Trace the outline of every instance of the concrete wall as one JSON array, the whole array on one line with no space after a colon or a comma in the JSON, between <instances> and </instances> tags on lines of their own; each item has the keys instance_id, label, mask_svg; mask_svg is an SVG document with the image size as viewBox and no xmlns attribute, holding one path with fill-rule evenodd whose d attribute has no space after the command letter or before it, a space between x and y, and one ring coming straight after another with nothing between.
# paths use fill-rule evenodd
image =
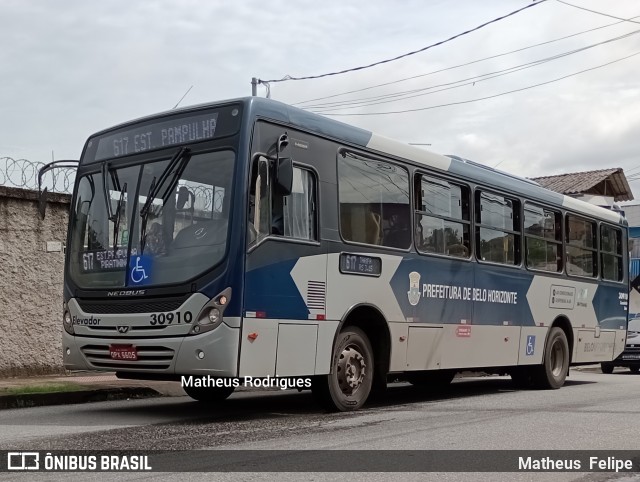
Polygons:
<instances>
[{"instance_id":1,"label":"concrete wall","mask_svg":"<svg viewBox=\"0 0 640 482\"><path fill-rule=\"evenodd\" d=\"M0 186L0 377L43 374L62 372L61 333L63 274L64 253L60 248L66 241L70 196L61 194L50 194L45 220L41 220L38 214L38 193L29 190Z\"/></svg>"}]
</instances>

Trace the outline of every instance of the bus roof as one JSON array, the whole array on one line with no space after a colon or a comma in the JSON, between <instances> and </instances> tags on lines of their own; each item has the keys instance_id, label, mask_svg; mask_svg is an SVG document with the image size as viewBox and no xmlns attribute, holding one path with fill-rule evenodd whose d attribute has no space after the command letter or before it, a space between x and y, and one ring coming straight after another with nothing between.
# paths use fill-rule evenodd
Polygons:
<instances>
[{"instance_id":1,"label":"bus roof","mask_svg":"<svg viewBox=\"0 0 640 482\"><path fill-rule=\"evenodd\" d=\"M618 213L541 187L537 182L496 169L453 155L441 155L378 135L372 132L353 126L270 99L251 97L240 100L250 103L252 115L271 118L354 145L397 157L456 175L503 190L521 194L526 197L559 206L618 224L626 224L624 218Z\"/></svg>"},{"instance_id":2,"label":"bus roof","mask_svg":"<svg viewBox=\"0 0 640 482\"><path fill-rule=\"evenodd\" d=\"M412 163L443 171L501 190L518 193L528 198L559 206L614 223L627 225L621 214L544 188L534 181L524 178L454 155L441 155L391 139L357 127L274 100L260 97L244 97L217 102L194 105L170 110L124 123L101 132L96 135L131 124L169 115L206 109L224 104L243 104L248 114L253 117L259 117L281 122L342 142L406 160Z\"/></svg>"}]
</instances>

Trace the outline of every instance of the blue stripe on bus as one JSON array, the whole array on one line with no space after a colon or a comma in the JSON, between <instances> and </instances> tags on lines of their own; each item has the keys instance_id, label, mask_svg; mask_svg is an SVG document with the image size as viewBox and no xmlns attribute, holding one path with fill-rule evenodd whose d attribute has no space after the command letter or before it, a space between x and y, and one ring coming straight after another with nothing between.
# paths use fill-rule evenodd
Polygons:
<instances>
[{"instance_id":1,"label":"blue stripe on bus","mask_svg":"<svg viewBox=\"0 0 640 482\"><path fill-rule=\"evenodd\" d=\"M267 318L308 320L309 311L290 274L298 259L293 259L275 263L248 271L245 278L245 311L256 312L264 312Z\"/></svg>"},{"instance_id":2,"label":"blue stripe on bus","mask_svg":"<svg viewBox=\"0 0 640 482\"><path fill-rule=\"evenodd\" d=\"M453 324L464 323L487 325L515 325L532 326L534 321L526 296L534 276L529 273L484 265L480 267L475 263L459 262L436 258L431 259L427 262L416 258L403 260L391 281L392 287L404 315L414 322ZM415 305L410 304L410 273L420 274L419 285L420 297Z\"/></svg>"},{"instance_id":3,"label":"blue stripe on bus","mask_svg":"<svg viewBox=\"0 0 640 482\"><path fill-rule=\"evenodd\" d=\"M627 326L627 313L626 309L628 305L628 294L625 286L611 286L600 284L597 288L593 300L594 307L601 328L614 329L619 329ZM574 326L579 328L581 325L579 320L574 320ZM623 300L619 295L623 294Z\"/></svg>"}]
</instances>

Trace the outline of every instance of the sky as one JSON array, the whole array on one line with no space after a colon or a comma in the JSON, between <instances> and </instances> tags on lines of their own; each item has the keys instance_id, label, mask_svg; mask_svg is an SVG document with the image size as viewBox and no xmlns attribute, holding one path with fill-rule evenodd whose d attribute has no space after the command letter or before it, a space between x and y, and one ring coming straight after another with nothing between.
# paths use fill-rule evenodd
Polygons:
<instances>
[{"instance_id":1,"label":"sky","mask_svg":"<svg viewBox=\"0 0 640 482\"><path fill-rule=\"evenodd\" d=\"M531 4L532 0L356 0L238 1L171 0L0 0L0 158L24 159L34 162L79 158L86 139L95 132L131 119L172 109L188 90L179 107L251 95L251 79L276 80L289 76L313 76L364 66L427 47ZM271 98L300 106L377 133L443 154L454 154L522 176L533 177L613 167L623 167L634 192L635 203L640 203L640 27L640 18L625 22L567 5L555 0L548 0L471 33L403 59L352 72L315 79L270 83ZM565 0L571 4L625 19L640 16L638 0ZM373 97L385 103L352 107L325 104ZM550 41L598 27L602 28L554 42ZM404 99L398 94L408 91L422 95ZM533 66L512 72L508 70L534 62ZM266 96L268 90L260 84L257 95ZM583 49L542 63L537 61ZM418 108L415 112L388 113Z\"/></svg>"}]
</instances>

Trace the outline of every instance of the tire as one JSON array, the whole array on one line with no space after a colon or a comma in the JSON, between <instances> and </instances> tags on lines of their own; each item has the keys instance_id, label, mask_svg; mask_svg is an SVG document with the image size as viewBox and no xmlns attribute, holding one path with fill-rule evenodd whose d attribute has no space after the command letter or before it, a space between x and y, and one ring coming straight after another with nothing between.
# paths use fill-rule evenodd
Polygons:
<instances>
[{"instance_id":1,"label":"tire","mask_svg":"<svg viewBox=\"0 0 640 482\"><path fill-rule=\"evenodd\" d=\"M214 403L226 400L234 391L236 387L192 387L184 386L183 389L187 394L188 396L197 401L207 403Z\"/></svg>"},{"instance_id":2,"label":"tire","mask_svg":"<svg viewBox=\"0 0 640 482\"><path fill-rule=\"evenodd\" d=\"M448 387L455 376L456 372L452 370L439 370L435 371L415 372L407 374L407 380L413 385L422 389L427 389L440 390Z\"/></svg>"},{"instance_id":3,"label":"tire","mask_svg":"<svg viewBox=\"0 0 640 482\"><path fill-rule=\"evenodd\" d=\"M569 363L569 350L567 338L563 330L558 327L553 327L549 332L545 344L545 348L543 356L543 363L533 371L533 380L535 388L544 389L557 389L563 386L568 373Z\"/></svg>"},{"instance_id":4,"label":"tire","mask_svg":"<svg viewBox=\"0 0 640 482\"><path fill-rule=\"evenodd\" d=\"M601 369L602 373L607 374L612 374L614 370L614 365L611 363L601 363Z\"/></svg>"},{"instance_id":5,"label":"tire","mask_svg":"<svg viewBox=\"0 0 640 482\"><path fill-rule=\"evenodd\" d=\"M640 372L640 367L635 366L633 367L629 367L630 372L636 374Z\"/></svg>"},{"instance_id":6,"label":"tire","mask_svg":"<svg viewBox=\"0 0 640 482\"><path fill-rule=\"evenodd\" d=\"M313 378L312 389L313 395L323 407L330 411L352 411L360 409L366 402L371 392L374 375L374 362L373 351L368 338L363 331L355 327L347 327L337 336L334 346L332 357L330 374Z\"/></svg>"}]
</instances>

